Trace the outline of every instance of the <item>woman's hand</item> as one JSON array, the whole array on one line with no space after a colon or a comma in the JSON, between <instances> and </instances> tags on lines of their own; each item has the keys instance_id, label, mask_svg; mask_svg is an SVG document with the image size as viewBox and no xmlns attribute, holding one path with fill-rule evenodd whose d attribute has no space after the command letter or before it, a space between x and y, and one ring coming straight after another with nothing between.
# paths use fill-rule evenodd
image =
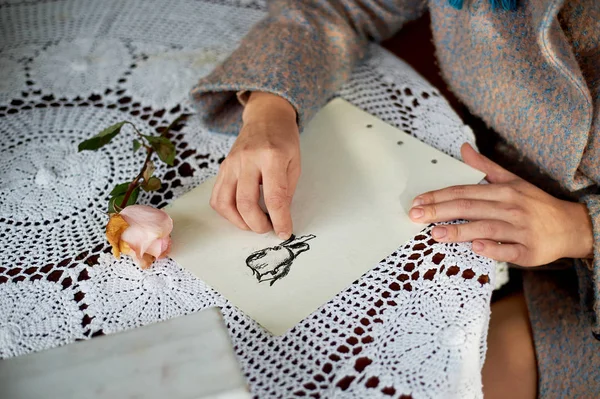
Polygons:
<instances>
[{"instance_id":1,"label":"woman's hand","mask_svg":"<svg viewBox=\"0 0 600 399\"><path fill-rule=\"evenodd\" d=\"M228 155L221 165L210 201L211 206L220 214L241 229L252 230L258 233L265 233L273 229L281 239L288 239L292 233L292 221L290 213L290 205L300 173L300 158L299 135L295 110L287 100L269 93L252 92L243 112L243 126L238 137ZM263 195L269 218L262 210L259 204L261 183L263 187Z\"/></svg>"},{"instance_id":2,"label":"woman's hand","mask_svg":"<svg viewBox=\"0 0 600 399\"><path fill-rule=\"evenodd\" d=\"M559 258L583 258L592 256L593 244L592 226L586 205L557 199L501 167L478 153L470 145L464 144L461 150L465 163L485 173L489 185L476 185L456 186L425 193L415 198L412 209L409 213L412 220L422 223L430 223L464 219L470 222L465 224L437 226L432 230L433 237L440 242L473 242L473 249L476 253L496 260L509 262L523 266L537 266L547 264Z\"/></svg>"}]
</instances>

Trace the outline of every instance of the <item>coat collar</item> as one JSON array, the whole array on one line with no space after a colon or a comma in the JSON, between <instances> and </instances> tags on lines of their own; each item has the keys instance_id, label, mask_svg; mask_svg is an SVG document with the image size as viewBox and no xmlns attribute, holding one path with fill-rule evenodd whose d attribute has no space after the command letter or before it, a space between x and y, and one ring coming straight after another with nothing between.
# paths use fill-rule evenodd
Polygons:
<instances>
[{"instance_id":1,"label":"coat collar","mask_svg":"<svg viewBox=\"0 0 600 399\"><path fill-rule=\"evenodd\" d=\"M544 169L548 171L554 171L553 177L558 180L567 188L573 191L582 189L595 183L582 174L578 169L590 135L594 108L590 92L568 41L558 21L557 16L566 0L529 0L523 5L530 8L533 25L537 34L537 41L543 55L548 63L564 80L564 84L568 86L570 95L569 102L571 108L584 111L578 114L585 116L572 121L572 127L570 131L559 134L555 138L565 150L563 154L555 154L542 160ZM559 109L564 108L565 104L554 104ZM565 101L565 98L557 98L556 101Z\"/></svg>"}]
</instances>

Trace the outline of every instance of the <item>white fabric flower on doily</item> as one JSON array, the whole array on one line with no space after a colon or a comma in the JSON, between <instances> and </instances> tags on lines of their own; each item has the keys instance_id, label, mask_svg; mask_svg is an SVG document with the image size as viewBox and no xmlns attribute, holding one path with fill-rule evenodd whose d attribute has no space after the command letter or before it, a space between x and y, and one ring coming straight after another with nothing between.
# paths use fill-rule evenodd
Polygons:
<instances>
[{"instance_id":1,"label":"white fabric flower on doily","mask_svg":"<svg viewBox=\"0 0 600 399\"><path fill-rule=\"evenodd\" d=\"M6 104L10 99L20 95L20 90L23 86L25 81L25 74L23 68L14 60L6 57L5 54L0 54L0 104Z\"/></svg>"},{"instance_id":2,"label":"white fabric flower on doily","mask_svg":"<svg viewBox=\"0 0 600 399\"><path fill-rule=\"evenodd\" d=\"M83 314L73 297L75 293L70 289L65 289L59 284L47 281L39 280L33 282L28 281L0 284L0 358L6 358L42 350L69 343L79 338L84 338L84 330L82 326Z\"/></svg>"},{"instance_id":3,"label":"white fabric flower on doily","mask_svg":"<svg viewBox=\"0 0 600 399\"><path fill-rule=\"evenodd\" d=\"M31 69L32 80L44 90L52 93L56 96L72 98L77 96L84 97L98 91L98 88L114 87L126 71L131 63L131 57L126 47L119 39L94 39L84 38L71 41L63 41L55 45L51 45L32 62Z\"/></svg>"},{"instance_id":4,"label":"white fabric flower on doily","mask_svg":"<svg viewBox=\"0 0 600 399\"><path fill-rule=\"evenodd\" d=\"M140 99L144 105L149 105L158 109L165 108L169 109L183 102L188 98L190 90L199 80L210 72L228 55L229 51L222 49L205 48L185 51L169 50L163 46L156 45L152 47L146 44L142 48L149 52L144 59L136 62L131 74L123 85L127 92Z\"/></svg>"},{"instance_id":5,"label":"white fabric flower on doily","mask_svg":"<svg viewBox=\"0 0 600 399\"><path fill-rule=\"evenodd\" d=\"M118 261L110 255L104 254L99 257L99 264L88 269L90 279L80 282L81 291L85 293L88 306L86 311L93 319L91 328L110 333L176 317L216 305L214 298L216 294L201 281L169 259L157 260L150 269L143 270L136 266L130 258L124 256Z\"/></svg>"},{"instance_id":6,"label":"white fabric flower on doily","mask_svg":"<svg viewBox=\"0 0 600 399\"><path fill-rule=\"evenodd\" d=\"M465 142L475 145L475 139L474 135L469 127L465 126L455 113L448 107L445 99L441 97L430 97L428 102L422 98L419 99L420 105L414 108L414 112L418 117L412 121L415 136L430 145L445 152L458 159L462 159L460 148ZM453 137L452 146L448 146L446 137ZM441 106L439 102L443 102L445 106Z\"/></svg>"},{"instance_id":7,"label":"white fabric flower on doily","mask_svg":"<svg viewBox=\"0 0 600 399\"><path fill-rule=\"evenodd\" d=\"M53 107L40 109L25 110L0 118L0 194L0 219L6 220L7 238L3 239L5 263L12 264L19 262L35 265L51 263L78 256L82 252L93 248L103 241L104 229L107 219L106 215L107 195L115 184L130 179L138 172L143 159L131 156L131 145L132 135L128 132L120 134L111 141L109 150L78 152L77 147L80 142L94 135L102 128L123 120L126 115L120 111L88 107L83 108ZM146 135L150 128L138 118L130 115L127 119L133 122ZM37 251L23 250L28 248L45 248ZM33 234L31 224L36 226Z\"/></svg>"},{"instance_id":8,"label":"white fabric flower on doily","mask_svg":"<svg viewBox=\"0 0 600 399\"><path fill-rule=\"evenodd\" d=\"M10 48L5 47L0 50L0 106L6 105L7 107L14 100L22 101L24 97L22 93L27 90L27 72L26 68L27 60L36 56L40 50L41 45L35 44L23 44L18 47ZM10 40L2 35L3 43L16 44L10 42ZM3 34L8 32L4 29Z\"/></svg>"},{"instance_id":9,"label":"white fabric flower on doily","mask_svg":"<svg viewBox=\"0 0 600 399\"><path fill-rule=\"evenodd\" d=\"M186 124L181 132L185 135L185 140L193 148L197 149L199 153L209 154L214 158L218 158L226 156L230 150L237 137L234 135L211 132L203 123L197 115L193 115L187 119Z\"/></svg>"},{"instance_id":10,"label":"white fabric flower on doily","mask_svg":"<svg viewBox=\"0 0 600 399\"><path fill-rule=\"evenodd\" d=\"M104 188L103 178L110 173L110 158L105 152L77 152L77 143L87 137L80 125L93 121L93 110L59 110L55 109L37 110L6 116L2 122L1 130L5 139L4 145L0 144L3 155L0 159L0 189L2 210L0 216L20 220L43 220L54 219L70 213L73 208L86 209L95 196L100 196L104 194L100 188ZM66 118L69 111L72 124L69 129L61 129L62 118ZM58 136L50 141L47 137L54 132ZM92 135L94 127L84 128Z\"/></svg>"},{"instance_id":11,"label":"white fabric flower on doily","mask_svg":"<svg viewBox=\"0 0 600 399\"><path fill-rule=\"evenodd\" d=\"M465 397L460 395L471 391L475 397L481 393L481 383L480 374L485 351L485 339L489 317L489 298L483 295L480 284L476 281L456 281L448 283L447 276L441 274L431 281L425 280L420 281L416 293L403 306L388 310L384 316L385 333L376 352L378 367L383 372L382 379L396 381L400 384L420 389L413 392L413 397L427 397L426 392L445 392L445 397Z\"/></svg>"}]
</instances>

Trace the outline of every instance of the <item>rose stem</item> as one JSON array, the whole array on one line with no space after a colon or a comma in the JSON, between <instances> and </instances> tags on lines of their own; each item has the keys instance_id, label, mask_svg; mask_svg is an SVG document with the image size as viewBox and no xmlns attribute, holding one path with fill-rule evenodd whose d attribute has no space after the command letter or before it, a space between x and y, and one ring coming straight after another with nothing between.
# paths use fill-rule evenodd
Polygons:
<instances>
[{"instance_id":1,"label":"rose stem","mask_svg":"<svg viewBox=\"0 0 600 399\"><path fill-rule=\"evenodd\" d=\"M125 208L127 202L133 191L138 185L139 180L143 177L143 173L146 168L148 163L150 162L151 156L154 152L153 148L143 144L147 151L147 155L144 163L139 174L136 177L129 185L126 193L123 200L120 205L121 209ZM165 136L178 122L186 118L188 115L182 114L173 121L161 132L161 136ZM136 127L133 123L127 121L128 124L130 124L143 141L144 138L140 131Z\"/></svg>"},{"instance_id":2,"label":"rose stem","mask_svg":"<svg viewBox=\"0 0 600 399\"><path fill-rule=\"evenodd\" d=\"M139 180L143 177L143 174L147 166L151 159L151 157L154 152L155 151L151 148L146 147L147 155L143 165L139 173L133 181L129 185L122 202L119 207L122 209L126 207L127 202L131 195L134 190L138 185Z\"/></svg>"}]
</instances>

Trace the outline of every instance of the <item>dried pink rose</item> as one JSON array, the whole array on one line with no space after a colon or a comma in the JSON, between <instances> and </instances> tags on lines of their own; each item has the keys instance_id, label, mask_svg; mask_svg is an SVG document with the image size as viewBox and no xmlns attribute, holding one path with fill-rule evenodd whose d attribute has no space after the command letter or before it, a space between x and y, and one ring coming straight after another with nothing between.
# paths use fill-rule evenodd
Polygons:
<instances>
[{"instance_id":1,"label":"dried pink rose","mask_svg":"<svg viewBox=\"0 0 600 399\"><path fill-rule=\"evenodd\" d=\"M148 268L156 260L167 256L171 247L171 239L170 234L173 228L173 221L164 211L145 205L132 205L123 209L120 213L112 214L106 228L106 236L112 247L113 255L118 259L121 253L131 256L136 263L143 269Z\"/></svg>"}]
</instances>

